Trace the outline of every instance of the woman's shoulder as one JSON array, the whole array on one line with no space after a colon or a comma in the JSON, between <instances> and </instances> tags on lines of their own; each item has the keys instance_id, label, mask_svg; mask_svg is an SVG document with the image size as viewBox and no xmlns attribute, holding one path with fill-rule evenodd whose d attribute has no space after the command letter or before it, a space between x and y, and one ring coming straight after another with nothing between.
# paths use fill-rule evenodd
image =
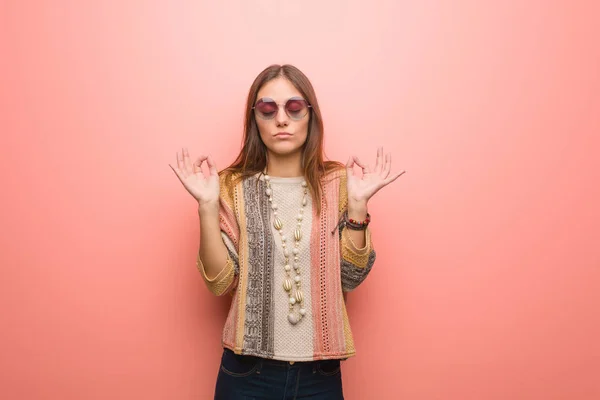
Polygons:
<instances>
[{"instance_id":1,"label":"woman's shoulder","mask_svg":"<svg viewBox=\"0 0 600 400\"><path fill-rule=\"evenodd\" d=\"M339 213L341 214L347 206L347 170L344 164L337 162L332 162L329 169L325 175L324 173L323 184L324 187L329 187L328 192L337 194L337 198Z\"/></svg>"},{"instance_id":2,"label":"woman's shoulder","mask_svg":"<svg viewBox=\"0 0 600 400\"><path fill-rule=\"evenodd\" d=\"M228 182L236 178L240 174L233 170L228 168L218 172L220 183L223 183Z\"/></svg>"},{"instance_id":3,"label":"woman's shoulder","mask_svg":"<svg viewBox=\"0 0 600 400\"><path fill-rule=\"evenodd\" d=\"M229 168L223 170L219 172L220 185L228 187L232 189L237 185L244 181L251 179L258 179L258 173L254 174L242 173L243 172L238 170Z\"/></svg>"},{"instance_id":4,"label":"woman's shoulder","mask_svg":"<svg viewBox=\"0 0 600 400\"><path fill-rule=\"evenodd\" d=\"M232 203L234 198L235 187L240 180L240 174L230 169L225 169L218 173L219 177L220 195L221 199L228 203Z\"/></svg>"}]
</instances>

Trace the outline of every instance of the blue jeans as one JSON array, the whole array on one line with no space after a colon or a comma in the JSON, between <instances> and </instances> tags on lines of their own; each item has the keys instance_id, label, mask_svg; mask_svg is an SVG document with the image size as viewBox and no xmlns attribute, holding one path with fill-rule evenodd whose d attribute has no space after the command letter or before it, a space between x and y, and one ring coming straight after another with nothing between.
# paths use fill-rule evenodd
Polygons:
<instances>
[{"instance_id":1,"label":"blue jeans","mask_svg":"<svg viewBox=\"0 0 600 400\"><path fill-rule=\"evenodd\" d=\"M296 362L292 363L244 355L237 355L229 349L224 349L216 385L215 400L283 400L302 399L343 400L342 381L340 366L340 360L327 360L307 362Z\"/></svg>"}]
</instances>

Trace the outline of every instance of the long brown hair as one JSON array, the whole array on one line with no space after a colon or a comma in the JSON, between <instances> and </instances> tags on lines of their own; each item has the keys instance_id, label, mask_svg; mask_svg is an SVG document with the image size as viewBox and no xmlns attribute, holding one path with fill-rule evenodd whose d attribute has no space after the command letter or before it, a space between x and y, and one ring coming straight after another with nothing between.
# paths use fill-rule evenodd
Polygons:
<instances>
[{"instance_id":1,"label":"long brown hair","mask_svg":"<svg viewBox=\"0 0 600 400\"><path fill-rule=\"evenodd\" d=\"M237 178L234 184L240 180L263 172L267 163L267 149L260 136L252 107L257 99L257 95L262 86L275 78L282 77L288 80L303 96L311 106L310 110L307 139L303 146L303 173L318 213L321 213L322 180L328 173L345 166L337 161L324 161L323 138L324 128L322 116L314 89L308 78L297 67L288 64L282 65L273 64L264 69L255 79L249 90L246 104L243 141L242 149L234 162L222 172L228 173L226 179L230 178L232 173L236 173Z\"/></svg>"}]
</instances>

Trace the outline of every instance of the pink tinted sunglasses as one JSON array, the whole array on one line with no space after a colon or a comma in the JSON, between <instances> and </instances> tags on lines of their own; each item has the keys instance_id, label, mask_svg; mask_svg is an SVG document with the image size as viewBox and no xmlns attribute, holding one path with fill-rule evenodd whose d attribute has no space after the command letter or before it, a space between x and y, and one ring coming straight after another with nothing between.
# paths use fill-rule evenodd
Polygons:
<instances>
[{"instance_id":1,"label":"pink tinted sunglasses","mask_svg":"<svg viewBox=\"0 0 600 400\"><path fill-rule=\"evenodd\" d=\"M276 103L272 98L265 97L258 100L253 108L255 111L257 116L262 119L267 120L273 119L279 111L280 104L282 105L287 115L293 120L300 120L307 114L309 109L311 106L306 100L300 97L293 97L289 99L283 104Z\"/></svg>"}]
</instances>

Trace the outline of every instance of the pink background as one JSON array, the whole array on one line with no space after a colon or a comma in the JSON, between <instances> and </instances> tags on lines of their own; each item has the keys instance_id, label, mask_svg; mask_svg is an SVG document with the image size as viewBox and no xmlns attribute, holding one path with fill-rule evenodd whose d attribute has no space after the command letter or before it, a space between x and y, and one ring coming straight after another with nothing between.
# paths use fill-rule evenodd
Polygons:
<instances>
[{"instance_id":1,"label":"pink background","mask_svg":"<svg viewBox=\"0 0 600 400\"><path fill-rule=\"evenodd\" d=\"M408 172L370 202L378 260L367 282L349 297L349 311L359 354L343 366L346 399L470 400L553 399L588 400L600 398L600 163L597 158L600 142L600 8L595 1L360 1L356 0L118 1L12 1L0 3L0 165L2 188L0 215L0 397L6 399L205 399L212 396L220 354L220 338L228 299L211 297L195 267L199 230L195 204L168 167L180 146L187 145L193 155L210 152L221 168L233 160L239 148L244 100L253 78L270 63L294 63L313 80L325 117L327 154L344 162L351 153L374 163L377 144L393 153L394 169Z\"/></svg>"}]
</instances>

